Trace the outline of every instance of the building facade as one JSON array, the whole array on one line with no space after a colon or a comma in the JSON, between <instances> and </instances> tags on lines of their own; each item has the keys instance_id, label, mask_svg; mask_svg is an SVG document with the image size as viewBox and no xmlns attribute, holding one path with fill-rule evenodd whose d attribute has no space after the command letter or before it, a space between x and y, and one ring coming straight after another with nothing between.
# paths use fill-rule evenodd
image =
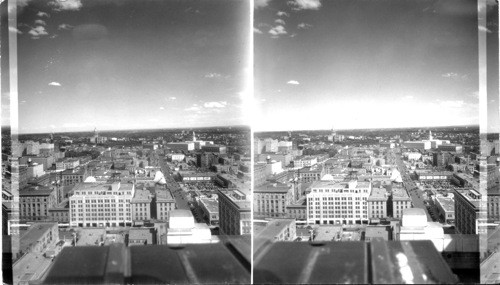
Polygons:
<instances>
[{"instance_id":1,"label":"building facade","mask_svg":"<svg viewBox=\"0 0 500 285\"><path fill-rule=\"evenodd\" d=\"M219 205L219 229L221 234L226 235L242 235L251 234L251 203L246 194L239 190L218 189Z\"/></svg>"},{"instance_id":2,"label":"building facade","mask_svg":"<svg viewBox=\"0 0 500 285\"><path fill-rule=\"evenodd\" d=\"M134 196L135 188L133 184L122 184L118 181L111 184L89 183L78 183L73 190L73 194L69 197L70 205L70 226L86 227L119 226L129 226L132 224L131 205L131 201Z\"/></svg>"},{"instance_id":3,"label":"building facade","mask_svg":"<svg viewBox=\"0 0 500 285\"><path fill-rule=\"evenodd\" d=\"M307 214L308 212L307 222L314 224L359 224L368 222L367 200L371 192L372 187L371 182L361 182L356 180L352 180L348 182L320 181L315 181L311 186L311 192L306 195L307 199Z\"/></svg>"},{"instance_id":4,"label":"building facade","mask_svg":"<svg viewBox=\"0 0 500 285\"><path fill-rule=\"evenodd\" d=\"M480 193L472 189L466 190L456 190L454 195L455 203L455 226L458 233L463 234L478 234L478 220L480 217L481 212L480 205L481 201L481 197Z\"/></svg>"},{"instance_id":5,"label":"building facade","mask_svg":"<svg viewBox=\"0 0 500 285\"><path fill-rule=\"evenodd\" d=\"M164 221L168 221L169 217L169 212L176 209L176 205L175 200L172 196L169 190L157 189L155 192L156 219L159 220Z\"/></svg>"},{"instance_id":6,"label":"building facade","mask_svg":"<svg viewBox=\"0 0 500 285\"><path fill-rule=\"evenodd\" d=\"M268 183L254 189L253 193L254 197L254 215L258 217L286 217L287 213L286 207L291 204L292 204L294 195L294 188L293 184L277 183Z\"/></svg>"},{"instance_id":7,"label":"building facade","mask_svg":"<svg viewBox=\"0 0 500 285\"><path fill-rule=\"evenodd\" d=\"M130 205L132 220L134 224L142 224L143 221L152 219L151 218L152 196L150 191L141 189L136 189L134 195L134 196L131 200Z\"/></svg>"},{"instance_id":8,"label":"building facade","mask_svg":"<svg viewBox=\"0 0 500 285\"><path fill-rule=\"evenodd\" d=\"M49 213L49 209L57 204L57 197L56 190L48 187L35 186L31 186L23 189L19 191L20 219L22 221L47 221L51 219Z\"/></svg>"},{"instance_id":9,"label":"building facade","mask_svg":"<svg viewBox=\"0 0 500 285\"><path fill-rule=\"evenodd\" d=\"M371 219L375 219L386 218L388 215L388 197L387 192L385 188L372 188L370 195L367 200L368 219L373 220Z\"/></svg>"},{"instance_id":10,"label":"building facade","mask_svg":"<svg viewBox=\"0 0 500 285\"><path fill-rule=\"evenodd\" d=\"M404 208L405 209L410 208L412 207L412 203L411 199L408 194L404 188L399 188L393 187L392 190L391 200L392 206L392 217L394 218L398 218L398 219L402 218Z\"/></svg>"}]
</instances>

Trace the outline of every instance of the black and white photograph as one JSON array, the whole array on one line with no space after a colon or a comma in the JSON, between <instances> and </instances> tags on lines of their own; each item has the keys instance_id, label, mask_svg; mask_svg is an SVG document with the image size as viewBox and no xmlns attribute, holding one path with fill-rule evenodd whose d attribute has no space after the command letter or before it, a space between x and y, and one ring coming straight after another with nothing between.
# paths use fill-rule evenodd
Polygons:
<instances>
[{"instance_id":1,"label":"black and white photograph","mask_svg":"<svg viewBox=\"0 0 500 285\"><path fill-rule=\"evenodd\" d=\"M500 182L499 13L497 0L0 0L2 199L2 284L28 285L57 284L500 284Z\"/></svg>"},{"instance_id":2,"label":"black and white photograph","mask_svg":"<svg viewBox=\"0 0 500 285\"><path fill-rule=\"evenodd\" d=\"M10 84L16 84L17 94L10 94L10 144L10 155L5 158L12 181L3 180L4 218L10 217L3 239L10 242L11 274L4 274L4 284L249 284L251 280L251 221L250 194L251 142L249 122L245 107L251 86L251 7L249 1L203 0L184 1L170 0L123 1L71 0L25 1L3 1L9 11L9 48Z\"/></svg>"},{"instance_id":3,"label":"black and white photograph","mask_svg":"<svg viewBox=\"0 0 500 285\"><path fill-rule=\"evenodd\" d=\"M492 257L499 244L498 215L498 5L492 1L396 1L384 0L322 1L318 0L266 1L254 1L254 97L257 115L253 120L254 144L253 195L254 283L294 284L393 283L401 284L494 282L498 256ZM480 277L480 265L490 263ZM487 234L489 239L487 249L484 238Z\"/></svg>"}]
</instances>

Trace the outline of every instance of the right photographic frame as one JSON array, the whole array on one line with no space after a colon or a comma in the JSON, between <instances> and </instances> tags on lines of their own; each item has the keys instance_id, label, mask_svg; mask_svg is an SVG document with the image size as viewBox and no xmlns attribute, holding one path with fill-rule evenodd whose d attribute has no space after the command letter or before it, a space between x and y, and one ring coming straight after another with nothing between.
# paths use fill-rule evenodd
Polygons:
<instances>
[{"instance_id":1,"label":"right photographic frame","mask_svg":"<svg viewBox=\"0 0 500 285\"><path fill-rule=\"evenodd\" d=\"M398 1L386 0L322 1L318 0L260 1L254 1L254 86L255 114L253 124L253 283L299 284L374 283L422 284L427 283L498 283L500 279L498 264L500 244L499 176L498 7L497 1Z\"/></svg>"}]
</instances>

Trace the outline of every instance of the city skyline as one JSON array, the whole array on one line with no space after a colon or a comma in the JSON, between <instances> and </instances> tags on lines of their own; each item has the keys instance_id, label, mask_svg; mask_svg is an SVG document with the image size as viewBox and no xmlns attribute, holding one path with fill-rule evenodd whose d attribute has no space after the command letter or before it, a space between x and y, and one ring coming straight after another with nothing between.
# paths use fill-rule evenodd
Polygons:
<instances>
[{"instance_id":1,"label":"city skyline","mask_svg":"<svg viewBox=\"0 0 500 285\"><path fill-rule=\"evenodd\" d=\"M459 125L479 124L478 39L477 5L471 2L459 1L344 1L323 1L315 0L293 1L262 1L255 1L254 41L255 45L255 98L257 113L254 127L256 131L305 129L348 128L378 128Z\"/></svg>"},{"instance_id":2,"label":"city skyline","mask_svg":"<svg viewBox=\"0 0 500 285\"><path fill-rule=\"evenodd\" d=\"M250 5L245 1L149 1L138 3L134 1L91 1L70 0L66 1L23 1L18 3L17 29L12 27L18 34L19 133L80 131L90 129L140 129L245 124L243 103L246 99L247 78L249 59Z\"/></svg>"}]
</instances>

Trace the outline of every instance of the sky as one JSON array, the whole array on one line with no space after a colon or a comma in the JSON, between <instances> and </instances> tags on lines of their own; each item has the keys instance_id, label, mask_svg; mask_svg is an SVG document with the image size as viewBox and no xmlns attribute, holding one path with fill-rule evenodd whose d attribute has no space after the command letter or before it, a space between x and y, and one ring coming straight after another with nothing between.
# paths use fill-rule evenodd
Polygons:
<instances>
[{"instance_id":1,"label":"sky","mask_svg":"<svg viewBox=\"0 0 500 285\"><path fill-rule=\"evenodd\" d=\"M239 0L162 1L150 0L139 1L125 0L59 0L37 1L18 0L17 28L12 26L18 35L19 133L30 133L105 130L199 127L248 124L243 103L248 100L248 89L251 26L249 1Z\"/></svg>"},{"instance_id":2,"label":"sky","mask_svg":"<svg viewBox=\"0 0 500 285\"><path fill-rule=\"evenodd\" d=\"M324 1L320 0L256 0L254 13L255 75L255 100L256 114L253 126L255 131L322 129L389 128L479 124L478 41L477 7L475 1L437 1L373 0L369 1L349 0Z\"/></svg>"}]
</instances>

